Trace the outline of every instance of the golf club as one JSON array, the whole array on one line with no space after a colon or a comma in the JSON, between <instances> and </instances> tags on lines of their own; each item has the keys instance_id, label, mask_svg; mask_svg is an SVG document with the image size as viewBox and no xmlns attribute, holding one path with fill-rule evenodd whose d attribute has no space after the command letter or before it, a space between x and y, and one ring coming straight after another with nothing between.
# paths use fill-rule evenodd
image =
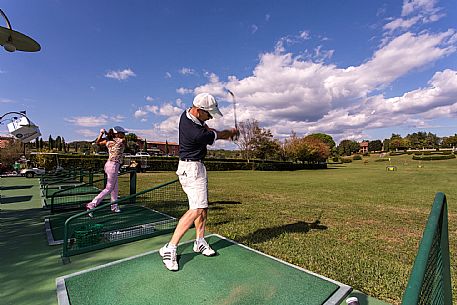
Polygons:
<instances>
[{"instance_id":1,"label":"golf club","mask_svg":"<svg viewBox=\"0 0 457 305\"><path fill-rule=\"evenodd\" d=\"M234 121L235 127L238 131L238 126L236 112L236 99L234 93L228 89L226 89L229 94L231 95L232 99L233 108L234 114ZM239 135L239 130L238 133L233 139L235 142L238 139Z\"/></svg>"}]
</instances>

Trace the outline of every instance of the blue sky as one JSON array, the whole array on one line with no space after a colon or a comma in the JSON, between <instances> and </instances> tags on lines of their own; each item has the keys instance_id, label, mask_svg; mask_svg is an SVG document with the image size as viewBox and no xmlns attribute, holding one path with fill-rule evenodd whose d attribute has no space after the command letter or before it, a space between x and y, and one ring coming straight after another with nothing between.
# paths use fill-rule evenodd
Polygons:
<instances>
[{"instance_id":1,"label":"blue sky","mask_svg":"<svg viewBox=\"0 0 457 305\"><path fill-rule=\"evenodd\" d=\"M368 140L389 138L392 133L406 134L421 131L431 131L441 137L457 133L457 4L455 0L369 1L357 0L338 1L245 1L241 0L199 1L70 1L52 0L34 1L1 1L0 8L6 13L14 29L34 38L43 47L40 52L32 53L0 51L0 113L25 110L30 119L39 126L44 137L62 135L67 142L75 140L93 140L101 129L119 125L149 140L177 142L179 114L190 105L195 94L208 91L218 98L224 118L208 122L211 127L222 129L233 127L233 108L223 88L229 88L237 97L237 121L257 119L262 127L270 129L276 138L285 139L294 130L299 136L317 132L330 133L338 143L341 139ZM235 148L234 144L221 141L215 148ZM0 133L7 134L6 126L1 125Z\"/></svg>"}]
</instances>

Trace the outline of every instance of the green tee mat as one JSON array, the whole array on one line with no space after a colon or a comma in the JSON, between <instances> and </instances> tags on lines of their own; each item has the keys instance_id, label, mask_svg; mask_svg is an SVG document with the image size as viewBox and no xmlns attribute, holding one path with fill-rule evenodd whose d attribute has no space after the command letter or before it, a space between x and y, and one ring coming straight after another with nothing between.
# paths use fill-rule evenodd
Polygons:
<instances>
[{"instance_id":1,"label":"green tee mat","mask_svg":"<svg viewBox=\"0 0 457 305\"><path fill-rule=\"evenodd\" d=\"M348 286L310 272L254 250L218 235L210 235L205 238L218 253L213 257L207 257L193 252L191 241L178 246L179 272L171 272L164 267L157 250L62 277L56 279L58 300L60 305L103 305L107 304L128 305L173 304L239 304L254 305L283 304L322 305L339 304L352 289Z\"/></svg>"}]
</instances>

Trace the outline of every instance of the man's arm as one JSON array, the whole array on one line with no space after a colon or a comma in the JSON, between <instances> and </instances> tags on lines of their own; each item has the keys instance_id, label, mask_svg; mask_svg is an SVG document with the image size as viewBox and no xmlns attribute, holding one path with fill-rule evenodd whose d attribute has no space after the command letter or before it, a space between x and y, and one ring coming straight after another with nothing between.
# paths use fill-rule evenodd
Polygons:
<instances>
[{"instance_id":1,"label":"man's arm","mask_svg":"<svg viewBox=\"0 0 457 305\"><path fill-rule=\"evenodd\" d=\"M217 131L216 130L217 138L218 139L232 139L238 134L238 130L234 128L233 128L229 130Z\"/></svg>"}]
</instances>

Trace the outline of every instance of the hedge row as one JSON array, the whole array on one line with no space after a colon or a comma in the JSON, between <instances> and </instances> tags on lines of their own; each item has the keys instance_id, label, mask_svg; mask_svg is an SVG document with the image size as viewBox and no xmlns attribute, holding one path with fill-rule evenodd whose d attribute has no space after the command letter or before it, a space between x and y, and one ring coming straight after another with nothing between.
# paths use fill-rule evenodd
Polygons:
<instances>
[{"instance_id":1,"label":"hedge row","mask_svg":"<svg viewBox=\"0 0 457 305\"><path fill-rule=\"evenodd\" d=\"M237 159L206 159L205 164L207 170L214 171L239 170L281 171L308 169L323 169L328 167L326 163L313 164L273 161L265 161L253 160L249 161ZM77 168L97 170L102 170L107 159L107 156L88 156L80 155L76 156L68 155L59 156L60 166L66 169ZM147 171L176 171L179 159L175 157L147 157ZM33 159L34 154L30 156L32 160L37 166L42 166L39 163L46 159L47 170L55 168L55 156L50 156L42 155L38 158ZM141 161L138 157L131 160ZM130 163L127 160L126 164Z\"/></svg>"},{"instance_id":2,"label":"hedge row","mask_svg":"<svg viewBox=\"0 0 457 305\"><path fill-rule=\"evenodd\" d=\"M422 156L418 156L414 155L413 158L413 160L429 161L436 160L444 160L456 158L454 154L449 154L451 155L434 155Z\"/></svg>"},{"instance_id":3,"label":"hedge row","mask_svg":"<svg viewBox=\"0 0 457 305\"><path fill-rule=\"evenodd\" d=\"M453 152L448 150L449 151L428 151L418 152L414 152L414 155L418 156L423 155L449 155L453 154Z\"/></svg>"}]
</instances>

